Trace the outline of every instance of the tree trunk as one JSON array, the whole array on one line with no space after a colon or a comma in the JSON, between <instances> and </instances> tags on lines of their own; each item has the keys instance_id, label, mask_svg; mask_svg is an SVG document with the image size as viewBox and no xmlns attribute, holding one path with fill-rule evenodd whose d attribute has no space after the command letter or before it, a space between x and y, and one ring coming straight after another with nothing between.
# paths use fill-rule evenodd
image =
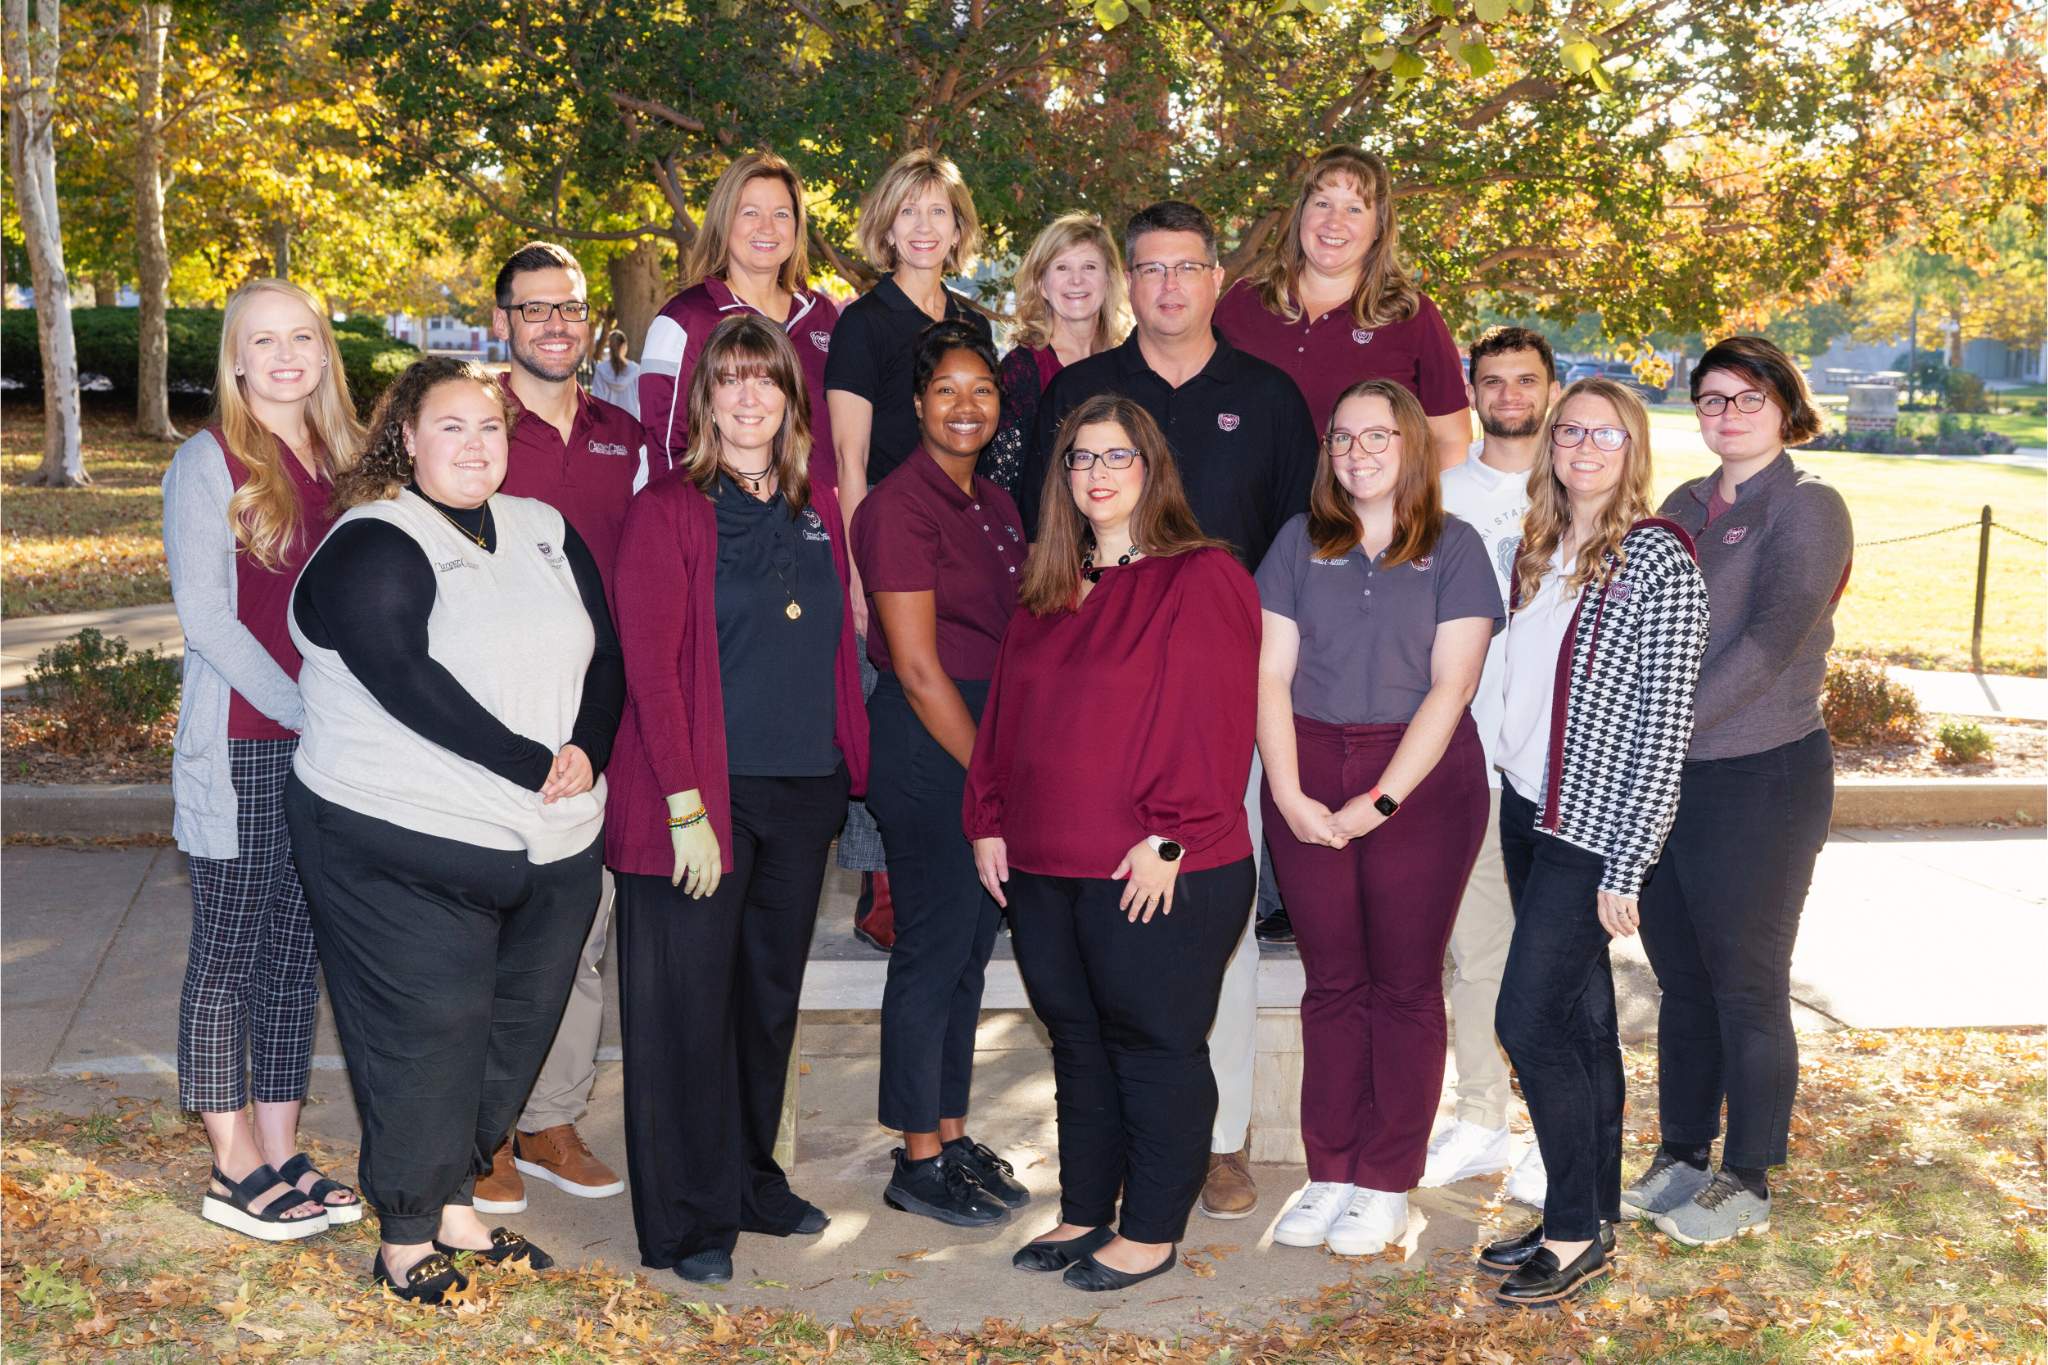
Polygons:
<instances>
[{"instance_id":1,"label":"tree trunk","mask_svg":"<svg viewBox=\"0 0 2048 1365\"><path fill-rule=\"evenodd\" d=\"M272 277L281 280L290 280L290 242L292 230L289 224L277 221L271 229L272 263Z\"/></svg>"},{"instance_id":2,"label":"tree trunk","mask_svg":"<svg viewBox=\"0 0 2048 1365\"><path fill-rule=\"evenodd\" d=\"M19 216L30 261L37 317L44 396L44 459L27 483L43 486L82 486L90 481L83 467L80 433L80 390L68 278L65 270L57 199L53 96L59 58L60 0L39 0L33 31L30 27L27 0L4 0L4 62L7 74L8 148Z\"/></svg>"},{"instance_id":3,"label":"tree trunk","mask_svg":"<svg viewBox=\"0 0 2048 1365\"><path fill-rule=\"evenodd\" d=\"M111 271L101 271L93 274L90 281L96 307L117 307L119 280Z\"/></svg>"},{"instance_id":4,"label":"tree trunk","mask_svg":"<svg viewBox=\"0 0 2048 1365\"><path fill-rule=\"evenodd\" d=\"M630 251L612 258L608 264L613 309L627 338L629 357L637 361L648 330L667 298L667 286L659 242L643 239ZM604 338L596 337L596 354L605 355Z\"/></svg>"},{"instance_id":5,"label":"tree trunk","mask_svg":"<svg viewBox=\"0 0 2048 1365\"><path fill-rule=\"evenodd\" d=\"M135 176L136 223L135 230L140 300L138 378L136 422L138 434L150 439L175 440L180 436L169 417L167 375L168 363L167 316L170 267L164 229L161 166L162 86L167 36L174 17L171 4L153 2L142 5L138 28L138 119Z\"/></svg>"}]
</instances>

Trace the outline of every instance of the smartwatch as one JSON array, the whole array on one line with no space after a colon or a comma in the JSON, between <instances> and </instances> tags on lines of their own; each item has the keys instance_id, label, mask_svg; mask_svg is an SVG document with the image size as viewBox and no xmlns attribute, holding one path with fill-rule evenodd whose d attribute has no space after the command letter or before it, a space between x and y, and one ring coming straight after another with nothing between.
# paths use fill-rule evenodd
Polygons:
<instances>
[{"instance_id":1,"label":"smartwatch","mask_svg":"<svg viewBox=\"0 0 2048 1365\"><path fill-rule=\"evenodd\" d=\"M1384 793L1377 785L1366 794L1372 805L1385 817L1392 817L1400 807L1400 802Z\"/></svg>"},{"instance_id":2,"label":"smartwatch","mask_svg":"<svg viewBox=\"0 0 2048 1365\"><path fill-rule=\"evenodd\" d=\"M1175 862L1181 858L1184 850L1182 845L1176 841L1159 836L1148 836L1147 842L1156 854L1165 862Z\"/></svg>"}]
</instances>

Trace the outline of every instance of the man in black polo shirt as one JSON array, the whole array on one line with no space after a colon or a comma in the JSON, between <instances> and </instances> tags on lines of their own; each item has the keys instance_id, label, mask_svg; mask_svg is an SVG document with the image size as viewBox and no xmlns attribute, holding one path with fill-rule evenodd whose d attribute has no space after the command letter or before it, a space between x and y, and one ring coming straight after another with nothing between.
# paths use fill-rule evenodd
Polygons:
<instances>
[{"instance_id":1,"label":"man in black polo shirt","mask_svg":"<svg viewBox=\"0 0 2048 1365\"><path fill-rule=\"evenodd\" d=\"M1174 453L1191 508L1206 533L1227 540L1248 569L1255 571L1280 528L1307 505L1317 459L1317 434L1301 390L1281 369L1232 347L1214 331L1210 322L1224 281L1213 226L1200 208L1166 200L1140 211L1127 224L1124 243L1136 329L1122 345L1065 368L1055 376L1038 411L1033 446L1018 486L1020 509L1028 530L1035 535L1040 492L1059 424L1070 411L1098 392L1118 392L1138 402L1158 420ZM1211 1217L1239 1218L1255 1209L1258 1194L1246 1161L1255 1051L1258 951L1247 904L1245 929L1228 968L1208 1042L1218 1094L1209 1172L1198 1207ZM1257 793L1261 774L1255 762L1247 806L1254 849L1262 845Z\"/></svg>"}]
</instances>

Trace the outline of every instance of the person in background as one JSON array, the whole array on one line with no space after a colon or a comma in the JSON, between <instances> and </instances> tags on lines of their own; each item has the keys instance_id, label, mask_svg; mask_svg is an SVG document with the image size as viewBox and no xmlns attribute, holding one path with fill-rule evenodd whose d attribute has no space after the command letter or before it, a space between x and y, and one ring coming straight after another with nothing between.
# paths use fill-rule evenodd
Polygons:
<instances>
[{"instance_id":1,"label":"person in background","mask_svg":"<svg viewBox=\"0 0 2048 1365\"><path fill-rule=\"evenodd\" d=\"M1441 969L1459 899L1477 856L1488 806L1483 751L1468 706L1504 609L1483 541L1470 526L1443 513L1426 417L1409 390L1393 380L1365 380L1340 396L1324 445L1309 513L1292 519L1257 572L1263 615L1258 734L1266 777L1263 797L1279 886L1293 914L1303 964L1301 1125L1310 1181L1272 1233L1284 1246L1326 1246L1341 1255L1370 1255L1408 1235L1408 1192L1422 1176L1430 1126L1441 1093L1447 1042Z\"/></svg>"},{"instance_id":2,"label":"person in background","mask_svg":"<svg viewBox=\"0 0 2048 1365\"><path fill-rule=\"evenodd\" d=\"M1471 709L1484 752L1493 807L1473 872L1464 892L1449 942L1452 970L1448 991L1457 1072L1455 1120L1432 1137L1420 1186L1428 1189L1507 1169L1513 1157L1508 1122L1511 1075L1491 1025L1514 924L1498 833L1500 780L1494 764L1500 745L1503 632L1492 639ZM1479 531L1504 600L1508 595L1529 497L1530 474L1546 442L1546 417L1560 394L1551 347L1539 333L1520 327L1494 327L1470 347L1471 400L1483 437L1464 461L1442 472L1441 487L1445 510ZM1507 1185L1507 1196L1541 1209L1546 1195L1540 1146L1531 1144L1514 1168Z\"/></svg>"},{"instance_id":3,"label":"person in background","mask_svg":"<svg viewBox=\"0 0 2048 1365\"><path fill-rule=\"evenodd\" d=\"M811 487L831 493L839 484L823 385L839 314L830 297L809 288L808 221L803 183L790 163L770 151L752 151L734 158L717 180L706 203L700 229L682 264L683 288L662 307L642 344L637 409L656 470L679 467L690 445L688 398L692 376L714 327L738 313L757 313L784 330L802 363L811 414L812 450L808 467Z\"/></svg>"},{"instance_id":4,"label":"person in background","mask_svg":"<svg viewBox=\"0 0 2048 1365\"><path fill-rule=\"evenodd\" d=\"M612 775L606 850L621 884L620 966L628 1156L641 1261L695 1283L728 1282L739 1232L784 1236L822 1232L828 1216L793 1192L774 1155L800 995L831 841L865 776L867 737L847 595L847 551L835 500L806 481L808 399L798 353L772 321L742 311L715 327L692 375L688 407L692 444L682 469L657 479L632 505L614 578L630 695Z\"/></svg>"},{"instance_id":5,"label":"person in background","mask_svg":"<svg viewBox=\"0 0 2048 1365\"><path fill-rule=\"evenodd\" d=\"M1480 1251L1480 1269L1505 1276L1495 1298L1520 1308L1557 1302L1609 1271L1619 1210L1625 1086L1608 943L1638 929L1640 885L1672 822L1707 623L1707 595L1684 531L1648 515L1652 476L1649 416L1636 394L1612 380L1592 377L1565 390L1549 421L1542 457L1528 484L1531 503L1514 569L1513 608L1500 668L1504 719L1496 751L1505 782L1498 796L1501 848L1514 908L1512 943L1498 992L1497 1031L1517 1070L1550 1178L1541 1222Z\"/></svg>"},{"instance_id":6,"label":"person in background","mask_svg":"<svg viewBox=\"0 0 2048 1365\"><path fill-rule=\"evenodd\" d=\"M642 367L628 358L628 340L623 330L613 329L608 336L606 352L593 366L590 393L638 418L638 384Z\"/></svg>"},{"instance_id":7,"label":"person in background","mask_svg":"<svg viewBox=\"0 0 2048 1365\"><path fill-rule=\"evenodd\" d=\"M361 460L336 482L336 506L346 509L298 579L290 606L307 721L284 802L362 1128L360 1168L365 1195L379 1212L381 1244L371 1279L402 1299L439 1304L469 1283L458 1253L545 1270L552 1259L517 1232L483 1224L472 1204L474 1179L517 1118L555 1031L600 894L604 770L623 702L623 667L595 560L570 521L547 504L498 492L507 465L506 394L479 365L431 356L413 363L381 398Z\"/></svg>"},{"instance_id":8,"label":"person in background","mask_svg":"<svg viewBox=\"0 0 2048 1365\"><path fill-rule=\"evenodd\" d=\"M1131 326L1126 278L1116 243L1097 215L1075 212L1061 215L1040 232L1025 253L1014 277L1015 321L1010 334L1012 348L1002 360L1003 420L981 473L1013 496L1034 436L1036 413L1043 392L1061 368L1122 343Z\"/></svg>"},{"instance_id":9,"label":"person in background","mask_svg":"<svg viewBox=\"0 0 2048 1365\"><path fill-rule=\"evenodd\" d=\"M187 855L194 913L178 1021L179 1106L200 1113L212 1154L211 1180L201 1206L205 1219L265 1241L295 1240L362 1217L356 1194L318 1171L297 1148L298 1120L307 1089L318 999L318 966L308 912L283 812L283 792L306 715L297 682L302 658L290 637L286 615L292 583L330 525L332 480L355 464L363 439L325 309L295 284L265 279L246 284L230 298L223 318L212 423L179 447L163 479L164 543L184 649L173 780L175 842Z\"/></svg>"},{"instance_id":10,"label":"person in background","mask_svg":"<svg viewBox=\"0 0 2048 1365\"><path fill-rule=\"evenodd\" d=\"M1798 366L1766 338L1735 335L1710 347L1688 380L1703 439L1721 461L1719 470L1679 486L1660 510L1693 537L1713 610L1675 823L1642 898L1643 944L1662 990L1658 1027L1660 1149L1648 1170L1622 1194L1622 1209L1689 1245L1711 1245L1768 1229L1771 1205L1766 1170L1785 1161L1798 1076L1798 1049L1791 1016L1790 963L1815 861L1828 833L1833 801L1833 754L1819 705L1836 607L1850 572L1854 532L1842 495L1794 463L1787 449L1819 434L1820 419ZM1720 1170L1707 1171L1725 1100L1727 1125Z\"/></svg>"},{"instance_id":11,"label":"person in background","mask_svg":"<svg viewBox=\"0 0 2048 1365\"><path fill-rule=\"evenodd\" d=\"M1030 1271L1065 1270L1065 1283L1086 1291L1120 1290L1171 1269L1206 1167L1206 1135L1217 1099L1205 1040L1255 875L1243 800L1257 687L1258 607L1251 579L1222 543L1201 535L1159 426L1134 401L1105 393L1082 403L1063 426L1042 499L1047 512L1026 567L1020 613L1006 633L970 765L963 815L983 887L1011 912L1019 971L1054 1044L1062 1198L1059 1224L1015 1253L1013 1264Z\"/></svg>"},{"instance_id":12,"label":"person in background","mask_svg":"<svg viewBox=\"0 0 2048 1365\"><path fill-rule=\"evenodd\" d=\"M1244 276L1231 287L1216 308L1215 327L1230 343L1285 370L1300 385L1318 429L1326 427L1339 394L1358 379L1385 378L1399 382L1418 399L1428 417L1432 447L1441 469L1463 461L1472 435L1461 357L1436 304L1413 284L1401 261L1391 175L1378 155L1338 145L1319 154L1303 173L1293 205Z\"/></svg>"},{"instance_id":13,"label":"person in background","mask_svg":"<svg viewBox=\"0 0 2048 1365\"><path fill-rule=\"evenodd\" d=\"M868 800L882 834L895 891L896 933L882 1002L879 1122L904 1134L884 1198L890 1207L959 1226L988 1226L1030 1200L1008 1163L966 1133L975 1040L985 971L1000 920L997 906L980 884L962 822L962 790L999 644L1013 611L1026 546L1011 498L974 472L998 426L1000 403L995 352L977 328L947 321L930 327L917 344L913 384L924 441L861 505L851 526L855 558L865 569L873 625L866 646L880 677L868 702L872 749Z\"/></svg>"},{"instance_id":14,"label":"person in background","mask_svg":"<svg viewBox=\"0 0 2048 1365\"><path fill-rule=\"evenodd\" d=\"M533 241L508 256L494 283L493 333L507 344L512 364L498 381L514 421L509 432L507 462L500 492L547 503L574 527L608 587L628 502L647 477L647 456L638 422L627 411L583 390L574 378L591 334L585 277L575 256L557 244ZM519 1213L527 1207L526 1176L580 1198L605 1198L624 1192L624 1181L591 1151L578 1129L595 1086L604 1004L601 968L612 922L613 884L605 875L570 995L524 1111L476 1185L475 1202L480 1213Z\"/></svg>"}]
</instances>

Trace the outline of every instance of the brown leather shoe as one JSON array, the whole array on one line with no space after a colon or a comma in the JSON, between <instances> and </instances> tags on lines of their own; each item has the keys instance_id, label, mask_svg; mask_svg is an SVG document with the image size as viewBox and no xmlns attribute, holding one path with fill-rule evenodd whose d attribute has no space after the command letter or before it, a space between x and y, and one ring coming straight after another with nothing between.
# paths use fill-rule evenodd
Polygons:
<instances>
[{"instance_id":1,"label":"brown leather shoe","mask_svg":"<svg viewBox=\"0 0 2048 1365\"><path fill-rule=\"evenodd\" d=\"M1207 1175L1199 1201L1200 1211L1208 1217L1227 1220L1243 1218L1253 1212L1258 1202L1257 1188L1247 1162L1245 1150L1234 1153L1210 1153Z\"/></svg>"},{"instance_id":2,"label":"brown leather shoe","mask_svg":"<svg viewBox=\"0 0 2048 1365\"><path fill-rule=\"evenodd\" d=\"M515 1135L514 1159L518 1171L551 1184L569 1194L585 1198L601 1198L623 1193L625 1183L590 1151L573 1124L561 1124L533 1133L518 1131Z\"/></svg>"},{"instance_id":3,"label":"brown leather shoe","mask_svg":"<svg viewBox=\"0 0 2048 1365\"><path fill-rule=\"evenodd\" d=\"M474 1206L479 1213L517 1213L525 1211L528 1203L522 1178L514 1163L511 1138L509 1134L494 1154L491 1170L477 1180L474 1189Z\"/></svg>"}]
</instances>

